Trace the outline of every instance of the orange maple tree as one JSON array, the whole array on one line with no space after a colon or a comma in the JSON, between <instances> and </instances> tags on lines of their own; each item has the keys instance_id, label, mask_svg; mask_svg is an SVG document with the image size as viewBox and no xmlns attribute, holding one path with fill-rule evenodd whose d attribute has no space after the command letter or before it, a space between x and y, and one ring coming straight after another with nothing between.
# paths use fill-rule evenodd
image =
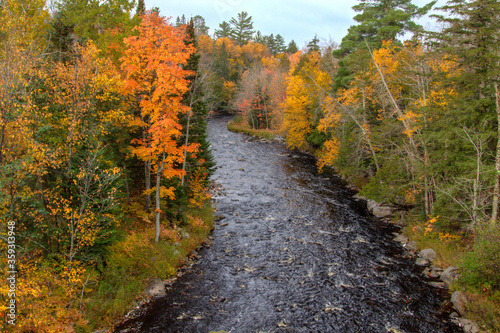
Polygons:
<instances>
[{"instance_id":1,"label":"orange maple tree","mask_svg":"<svg viewBox=\"0 0 500 333\"><path fill-rule=\"evenodd\" d=\"M139 34L125 39L126 50L123 58L122 69L126 75L125 91L137 99L140 110L140 116L133 121L133 125L142 127L144 134L142 138L133 141L134 145L131 149L132 153L144 161L150 163L152 172L156 175L156 186L151 189L146 188L146 192L155 192L156 206L156 242L159 242L161 208L160 204L161 198L174 198L174 188L161 185L162 177L169 179L181 177L183 170L178 167L183 161L185 147L178 146L177 140L181 135L181 126L177 115L187 112L189 108L182 104L182 96L188 89L188 82L187 77L191 72L183 69L183 65L187 65L187 60L195 50L193 46L184 44L185 34L184 28L176 28L169 24L168 20L149 10L142 18L141 24L134 28ZM196 145L190 145L187 151L193 151L197 149Z\"/></svg>"}]
</instances>

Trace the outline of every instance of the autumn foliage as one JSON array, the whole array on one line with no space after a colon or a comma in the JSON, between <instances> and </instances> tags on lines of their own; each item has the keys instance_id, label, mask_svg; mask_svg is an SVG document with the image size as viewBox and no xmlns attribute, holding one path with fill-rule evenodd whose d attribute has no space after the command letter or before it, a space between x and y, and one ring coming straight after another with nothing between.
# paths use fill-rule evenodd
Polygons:
<instances>
[{"instance_id":1,"label":"autumn foliage","mask_svg":"<svg viewBox=\"0 0 500 333\"><path fill-rule=\"evenodd\" d=\"M130 124L142 128L144 138L132 140L136 146L131 146L131 152L140 159L148 162L153 166L152 170L156 175L156 186L150 189L156 193L156 243L159 239L161 207L160 202L161 198L175 199L174 186L166 187L161 185L161 178L171 179L175 177L180 178L183 171L179 166L184 160L184 147L178 145L177 140L181 134L181 126L179 122L179 114L187 112L190 108L182 103L182 96L188 89L187 76L192 73L183 69L194 49L191 45L184 43L185 33L182 29L177 29L170 25L164 18L159 16L154 12L147 12L142 18L141 26L134 28L139 32L139 36L132 36L124 40L127 48L122 59L122 68L125 73L125 92L133 96L137 101L139 108L139 115ZM192 152L196 150L196 145L190 145L187 149Z\"/></svg>"},{"instance_id":2,"label":"autumn foliage","mask_svg":"<svg viewBox=\"0 0 500 333\"><path fill-rule=\"evenodd\" d=\"M110 321L123 314L130 302L107 308L96 307L94 301L117 291L109 288L112 278L120 268L109 264L118 259L108 255L110 246L132 241L133 234L138 233L143 244L137 244L143 251L158 252L183 238L178 236L183 227L194 237L181 245L189 250L198 246L210 229L208 223L211 207L206 205L208 197L206 186L207 170L195 170L186 185L191 200L179 211L171 212L164 208L175 203L185 150L193 161L200 149L198 144L180 145L183 128L178 117L190 111L183 99L194 73L184 69L196 48L186 42L185 27L174 27L163 17L152 11L123 22L113 31L100 32L103 39L95 41L78 39L71 32L73 28L55 16L47 27L48 13L43 9L44 1L2 1L0 5L1 14L0 93L0 235L3 240L16 235L16 326L7 324L8 305L13 293L5 283L0 288L2 328L20 331L47 332L68 332L99 327L101 318ZM187 252L149 263L154 271L160 265L164 274L173 274ZM139 294L147 278L144 273L135 272L128 282L136 287L132 298ZM155 208L152 212L139 204L148 190L155 193ZM7 256L1 257L2 276L8 277ZM147 188L145 179L152 176L155 180L154 186ZM46 41L42 38L48 28L54 36ZM138 172L146 161L149 168L147 174ZM1 241L0 250L7 254L8 243ZM152 214L156 219L156 226L150 225ZM176 235L175 241L165 236L170 233ZM201 218L198 212L203 210L205 215ZM109 47L103 51L97 45ZM193 121L193 126L202 126Z\"/></svg>"}]
</instances>

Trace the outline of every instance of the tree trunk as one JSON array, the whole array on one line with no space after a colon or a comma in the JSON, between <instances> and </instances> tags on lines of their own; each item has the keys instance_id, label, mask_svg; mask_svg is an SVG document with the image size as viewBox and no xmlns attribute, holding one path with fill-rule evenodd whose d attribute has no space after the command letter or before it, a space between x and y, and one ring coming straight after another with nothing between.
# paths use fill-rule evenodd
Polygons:
<instances>
[{"instance_id":1,"label":"tree trunk","mask_svg":"<svg viewBox=\"0 0 500 333\"><path fill-rule=\"evenodd\" d=\"M0 166L2 165L3 161L3 153L5 141L5 130L6 124L2 125L0 135Z\"/></svg>"},{"instance_id":2,"label":"tree trunk","mask_svg":"<svg viewBox=\"0 0 500 333\"><path fill-rule=\"evenodd\" d=\"M156 176L156 197L155 195L156 203L156 210L155 208L156 216L156 225L155 242L157 243L159 242L160 230L161 207L161 201L160 203L161 198L160 196L161 184L161 177L163 169L163 163L161 159L158 163L158 166Z\"/></svg>"},{"instance_id":3,"label":"tree trunk","mask_svg":"<svg viewBox=\"0 0 500 333\"><path fill-rule=\"evenodd\" d=\"M492 211L491 220L491 224L494 225L498 223L499 200L500 184L500 92L498 88L498 83L495 83L496 101L496 107L498 122L497 126L498 128L498 132L496 154L496 166L495 164L496 169L494 190L493 197Z\"/></svg>"},{"instance_id":4,"label":"tree trunk","mask_svg":"<svg viewBox=\"0 0 500 333\"><path fill-rule=\"evenodd\" d=\"M145 199L145 209L150 209L151 207L151 197L149 193L151 189L151 162L149 161L145 161L145 188L146 192Z\"/></svg>"},{"instance_id":5,"label":"tree trunk","mask_svg":"<svg viewBox=\"0 0 500 333\"><path fill-rule=\"evenodd\" d=\"M124 171L123 173L125 186L127 199L127 205L130 205L131 201L130 195L130 191L128 181L128 177L126 171L126 166L124 163L123 170Z\"/></svg>"},{"instance_id":6,"label":"tree trunk","mask_svg":"<svg viewBox=\"0 0 500 333\"><path fill-rule=\"evenodd\" d=\"M379 169L380 169L375 151L369 138L369 134L364 132L366 131L364 129L361 125L360 127L363 135L365 137L372 155L376 169L377 173ZM363 117L364 124L367 124L366 111L366 98L364 86L362 89Z\"/></svg>"},{"instance_id":7,"label":"tree trunk","mask_svg":"<svg viewBox=\"0 0 500 333\"><path fill-rule=\"evenodd\" d=\"M184 159L182 168L183 172L183 173L181 176L181 187L184 186L185 178L187 155L187 147L189 143L190 122L191 118L192 110L190 107L188 114L187 124L186 131L185 145L184 154Z\"/></svg>"},{"instance_id":8,"label":"tree trunk","mask_svg":"<svg viewBox=\"0 0 500 333\"><path fill-rule=\"evenodd\" d=\"M144 163L145 171L145 188L146 192L145 199L145 209L147 210L151 208L151 197L149 193L151 189L151 163L148 159ZM148 140L147 135L147 130L150 126L150 123L149 118L147 121L148 127L144 128L142 134L143 142L145 142ZM141 119L144 123L146 121L141 115ZM149 143L148 146L149 148Z\"/></svg>"}]
</instances>

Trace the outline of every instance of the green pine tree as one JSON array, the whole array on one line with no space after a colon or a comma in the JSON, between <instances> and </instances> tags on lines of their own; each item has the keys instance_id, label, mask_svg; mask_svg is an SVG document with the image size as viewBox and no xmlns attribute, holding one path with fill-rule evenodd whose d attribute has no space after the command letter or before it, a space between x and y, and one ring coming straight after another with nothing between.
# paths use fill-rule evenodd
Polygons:
<instances>
[{"instance_id":1,"label":"green pine tree","mask_svg":"<svg viewBox=\"0 0 500 333\"><path fill-rule=\"evenodd\" d=\"M265 44L269 49L272 54L275 55L277 54L276 45L276 41L273 33L268 36L264 36Z\"/></svg>"},{"instance_id":2,"label":"green pine tree","mask_svg":"<svg viewBox=\"0 0 500 333\"><path fill-rule=\"evenodd\" d=\"M223 21L223 22L219 24L219 29L216 29L214 34L216 39L217 38L230 37L232 34L232 29L230 24L225 21Z\"/></svg>"},{"instance_id":3,"label":"green pine tree","mask_svg":"<svg viewBox=\"0 0 500 333\"><path fill-rule=\"evenodd\" d=\"M239 13L237 19L233 18L229 22L232 27L231 38L235 40L237 44L241 46L249 42L252 38L254 33L253 28L252 16L248 16L248 12L243 11Z\"/></svg>"},{"instance_id":4,"label":"green pine tree","mask_svg":"<svg viewBox=\"0 0 500 333\"><path fill-rule=\"evenodd\" d=\"M276 50L277 53L284 53L286 50L285 41L283 37L279 34L277 34L275 38Z\"/></svg>"},{"instance_id":5,"label":"green pine tree","mask_svg":"<svg viewBox=\"0 0 500 333\"><path fill-rule=\"evenodd\" d=\"M136 13L138 14L136 15L140 15L139 16L144 14L146 9L145 8L145 4L144 0L138 0L137 9Z\"/></svg>"},{"instance_id":6,"label":"green pine tree","mask_svg":"<svg viewBox=\"0 0 500 333\"><path fill-rule=\"evenodd\" d=\"M290 44L289 42L287 49L286 47L286 52L289 54L293 54L299 51L299 49L295 41L293 40L291 40Z\"/></svg>"},{"instance_id":7,"label":"green pine tree","mask_svg":"<svg viewBox=\"0 0 500 333\"><path fill-rule=\"evenodd\" d=\"M307 48L309 53L312 52L320 52L319 39L317 36L317 34L315 34L314 38L308 43Z\"/></svg>"},{"instance_id":8,"label":"green pine tree","mask_svg":"<svg viewBox=\"0 0 500 333\"><path fill-rule=\"evenodd\" d=\"M257 43L261 44L265 44L265 35L264 37L260 31L257 31L255 34L254 38L254 42Z\"/></svg>"}]
</instances>

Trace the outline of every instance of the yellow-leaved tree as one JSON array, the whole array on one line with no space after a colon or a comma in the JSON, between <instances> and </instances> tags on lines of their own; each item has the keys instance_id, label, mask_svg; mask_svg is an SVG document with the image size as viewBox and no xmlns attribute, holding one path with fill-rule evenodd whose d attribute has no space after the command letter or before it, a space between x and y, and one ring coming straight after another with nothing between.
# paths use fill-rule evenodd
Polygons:
<instances>
[{"instance_id":1,"label":"yellow-leaved tree","mask_svg":"<svg viewBox=\"0 0 500 333\"><path fill-rule=\"evenodd\" d=\"M317 125L322 116L325 105L323 102L331 80L328 74L319 68L319 63L321 59L319 52L313 52L304 55L300 62L296 65L292 62L291 75L288 79L288 86L286 92L286 97L284 104L283 125L282 129L286 134L288 146L301 149L309 146L306 138L313 130Z\"/></svg>"}]
</instances>

